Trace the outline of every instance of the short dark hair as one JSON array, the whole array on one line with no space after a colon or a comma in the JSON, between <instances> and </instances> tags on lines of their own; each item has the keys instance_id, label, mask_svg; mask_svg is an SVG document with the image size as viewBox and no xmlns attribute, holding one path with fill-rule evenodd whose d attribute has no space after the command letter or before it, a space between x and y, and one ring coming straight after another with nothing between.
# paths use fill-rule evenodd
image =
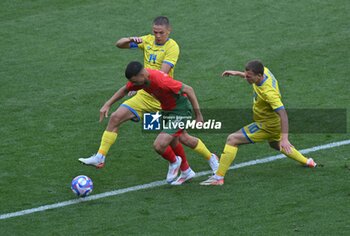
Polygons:
<instances>
[{"instance_id":1,"label":"short dark hair","mask_svg":"<svg viewBox=\"0 0 350 236\"><path fill-rule=\"evenodd\" d=\"M264 73L264 66L261 61L257 60L254 60L250 61L246 64L245 69L247 71L251 71L255 74L257 75L259 74L263 75Z\"/></svg>"},{"instance_id":2,"label":"short dark hair","mask_svg":"<svg viewBox=\"0 0 350 236\"><path fill-rule=\"evenodd\" d=\"M170 25L169 19L167 17L163 16L159 16L155 18L153 22L153 25L163 25L167 27L171 26Z\"/></svg>"},{"instance_id":3,"label":"short dark hair","mask_svg":"<svg viewBox=\"0 0 350 236\"><path fill-rule=\"evenodd\" d=\"M127 66L125 70L125 75L128 80L129 80L134 76L138 75L143 68L143 66L140 62L136 61L131 61L133 62L130 62Z\"/></svg>"}]
</instances>

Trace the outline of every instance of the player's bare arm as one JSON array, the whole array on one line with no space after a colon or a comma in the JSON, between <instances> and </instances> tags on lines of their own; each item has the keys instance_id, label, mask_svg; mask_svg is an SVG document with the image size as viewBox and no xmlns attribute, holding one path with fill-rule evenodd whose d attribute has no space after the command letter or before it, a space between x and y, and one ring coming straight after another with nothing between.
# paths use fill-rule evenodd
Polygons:
<instances>
[{"instance_id":1,"label":"player's bare arm","mask_svg":"<svg viewBox=\"0 0 350 236\"><path fill-rule=\"evenodd\" d=\"M183 93L187 94L187 96L189 100L190 101L194 111L197 123L198 122L204 122L203 117L201 113L198 101L194 91L193 88L185 84L184 83Z\"/></svg>"},{"instance_id":2,"label":"player's bare arm","mask_svg":"<svg viewBox=\"0 0 350 236\"><path fill-rule=\"evenodd\" d=\"M231 76L238 76L244 78L245 78L245 73L240 71L237 71L227 70L222 73L223 78L225 75L226 77Z\"/></svg>"},{"instance_id":3,"label":"player's bare arm","mask_svg":"<svg viewBox=\"0 0 350 236\"><path fill-rule=\"evenodd\" d=\"M138 44L142 43L142 38L138 37L125 37L120 39L115 43L116 47L121 48L130 48L130 43L133 42Z\"/></svg>"},{"instance_id":4,"label":"player's bare arm","mask_svg":"<svg viewBox=\"0 0 350 236\"><path fill-rule=\"evenodd\" d=\"M163 71L164 73L169 74L169 73L172 68L169 64L165 63L162 63L162 65L160 71Z\"/></svg>"},{"instance_id":5,"label":"player's bare arm","mask_svg":"<svg viewBox=\"0 0 350 236\"><path fill-rule=\"evenodd\" d=\"M287 113L285 109L281 109L277 111L277 113L280 117L281 127L282 137L280 143L280 149L284 149L288 154L291 153L291 147L293 147L291 143L289 142L288 135L289 130L288 117Z\"/></svg>"},{"instance_id":6,"label":"player's bare arm","mask_svg":"<svg viewBox=\"0 0 350 236\"><path fill-rule=\"evenodd\" d=\"M124 97L128 92L128 89L127 91L126 86L123 86L104 104L100 110L100 117L99 122L102 122L103 118L107 118L108 116L109 110L112 105L117 101Z\"/></svg>"}]
</instances>

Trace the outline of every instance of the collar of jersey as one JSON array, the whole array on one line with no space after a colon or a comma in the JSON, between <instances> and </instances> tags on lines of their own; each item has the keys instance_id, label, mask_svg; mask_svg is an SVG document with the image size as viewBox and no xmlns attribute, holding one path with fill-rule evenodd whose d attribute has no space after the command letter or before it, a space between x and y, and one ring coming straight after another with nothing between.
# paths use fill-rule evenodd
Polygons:
<instances>
[{"instance_id":1,"label":"collar of jersey","mask_svg":"<svg viewBox=\"0 0 350 236\"><path fill-rule=\"evenodd\" d=\"M260 84L258 84L258 86L262 86L264 83L268 78L264 73L264 77Z\"/></svg>"},{"instance_id":2,"label":"collar of jersey","mask_svg":"<svg viewBox=\"0 0 350 236\"><path fill-rule=\"evenodd\" d=\"M167 38L166 42L163 44L157 44L154 40L155 45L159 46L163 46L170 38Z\"/></svg>"}]
</instances>

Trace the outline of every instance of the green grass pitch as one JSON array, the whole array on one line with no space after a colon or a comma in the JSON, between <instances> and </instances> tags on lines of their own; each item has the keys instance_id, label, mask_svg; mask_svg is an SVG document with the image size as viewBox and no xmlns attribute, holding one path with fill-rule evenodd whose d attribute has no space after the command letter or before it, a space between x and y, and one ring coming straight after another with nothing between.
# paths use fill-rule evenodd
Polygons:
<instances>
[{"instance_id":1,"label":"green grass pitch","mask_svg":"<svg viewBox=\"0 0 350 236\"><path fill-rule=\"evenodd\" d=\"M168 15L173 27L172 36L181 47L180 58L176 67L175 78L193 86L203 109L251 109L252 88L245 82L238 79L221 79L220 74L227 69L243 69L246 61L259 58L269 67L279 81L284 103L287 108L329 109L333 108L346 109L349 117L349 56L350 40L349 18L350 4L347 0L275 1L270 0L176 1L129 1L123 0L81 1L5 0L0 2L0 108L0 203L0 215L76 198L70 190L70 182L76 175L85 174L93 179L95 187L92 195L165 179L168 164L153 151L152 144L156 134L142 133L140 124L128 123L122 126L117 142L110 151L105 168L100 170L78 164L77 159L95 153L107 121L98 124L99 108L126 81L123 75L125 65L132 60L142 60L142 52L116 49L114 44L117 39L126 36L143 35L151 32L151 21L158 15ZM313 169L307 169L288 159L228 171L223 187L203 187L198 184L207 177L196 178L190 183L180 187L163 186L17 217L0 220L0 235L283 235L348 235L350 231L349 214L350 145L316 152L309 154L324 167ZM299 149L349 139L349 131L342 133L291 133L290 140ZM235 164L277 154L264 143L240 147ZM197 133L213 152L221 153L228 133L215 134ZM208 164L192 151L186 149L190 164L196 172L209 170Z\"/></svg>"}]
</instances>

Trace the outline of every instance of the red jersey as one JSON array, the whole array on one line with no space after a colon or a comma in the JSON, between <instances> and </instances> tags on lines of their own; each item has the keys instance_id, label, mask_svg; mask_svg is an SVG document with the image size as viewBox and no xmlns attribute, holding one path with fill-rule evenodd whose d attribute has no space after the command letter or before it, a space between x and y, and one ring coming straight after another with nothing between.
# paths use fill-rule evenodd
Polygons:
<instances>
[{"instance_id":1,"label":"red jersey","mask_svg":"<svg viewBox=\"0 0 350 236\"><path fill-rule=\"evenodd\" d=\"M173 79L167 74L161 71L147 68L146 69L149 73L148 82L142 85L137 85L137 86L130 82L126 83L126 87L128 91L133 91L143 89L160 101L162 110L170 111L176 109L183 101L187 99L182 92L183 87L183 83L180 82Z\"/></svg>"}]
</instances>

